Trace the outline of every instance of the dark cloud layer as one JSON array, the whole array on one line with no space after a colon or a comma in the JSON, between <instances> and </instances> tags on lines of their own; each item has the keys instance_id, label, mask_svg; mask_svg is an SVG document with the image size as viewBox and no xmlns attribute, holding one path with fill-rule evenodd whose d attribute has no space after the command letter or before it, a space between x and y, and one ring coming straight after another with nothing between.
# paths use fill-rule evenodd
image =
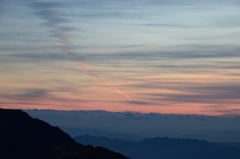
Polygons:
<instances>
[{"instance_id":1,"label":"dark cloud layer","mask_svg":"<svg viewBox=\"0 0 240 159\"><path fill-rule=\"evenodd\" d=\"M48 92L47 90L39 89L29 89L31 90L26 90L26 93L22 94L18 94L14 95L17 97L30 98L37 98L35 97L41 98L47 96Z\"/></svg>"},{"instance_id":2,"label":"dark cloud layer","mask_svg":"<svg viewBox=\"0 0 240 159\"><path fill-rule=\"evenodd\" d=\"M148 94L144 93L140 95L146 96L147 95L149 100L158 101L166 101L186 103L217 103L226 104L235 103L239 103L240 95L240 89L238 85L240 84L236 83L231 85L233 86L224 86L219 84L219 86L210 86L212 85L206 86L194 86L189 83L182 83L181 86L164 86L165 82L161 83L155 84L152 83L148 84L141 84L133 86L135 87L154 88L158 89L175 90L180 92L178 93L152 93Z\"/></svg>"},{"instance_id":3,"label":"dark cloud layer","mask_svg":"<svg viewBox=\"0 0 240 159\"><path fill-rule=\"evenodd\" d=\"M144 51L134 52L119 53L111 54L100 54L102 55L96 54L92 54L89 56L85 55L87 61L92 61L111 60L123 60L130 61L149 60L147 61L156 60L183 60L200 59L204 59L225 58L239 58L239 48L230 48L227 46L203 46L192 46L188 45L187 47L191 47L186 51L186 49L181 50L182 47L178 46L172 46L172 48L178 48L179 51L161 51L157 52L149 51L142 52Z\"/></svg>"},{"instance_id":4,"label":"dark cloud layer","mask_svg":"<svg viewBox=\"0 0 240 159\"><path fill-rule=\"evenodd\" d=\"M27 101L25 100L29 101L38 99L42 99L48 97L49 95L50 90L49 92L49 90L41 89L24 89L20 91L22 93L13 94L11 95L7 95L2 93L0 94L0 98L9 99L15 100L16 99L21 101L19 102Z\"/></svg>"},{"instance_id":5,"label":"dark cloud layer","mask_svg":"<svg viewBox=\"0 0 240 159\"><path fill-rule=\"evenodd\" d=\"M139 134L149 136L175 136L194 133L203 133L221 131L240 131L240 127L238 126L240 121L240 117L218 117L202 115L187 115L167 114L151 113L145 114L129 112L112 112L96 110L94 111L67 111L45 110L35 110L24 110L32 116L39 118L48 122L53 125L85 129L95 129L106 130L116 132L125 132Z\"/></svg>"}]
</instances>

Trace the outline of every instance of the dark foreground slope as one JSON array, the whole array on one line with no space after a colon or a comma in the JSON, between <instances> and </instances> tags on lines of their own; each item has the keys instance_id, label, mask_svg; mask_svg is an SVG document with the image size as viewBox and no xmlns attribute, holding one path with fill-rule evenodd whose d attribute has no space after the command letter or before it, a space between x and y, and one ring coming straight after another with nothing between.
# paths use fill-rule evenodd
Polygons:
<instances>
[{"instance_id":1,"label":"dark foreground slope","mask_svg":"<svg viewBox=\"0 0 240 159\"><path fill-rule=\"evenodd\" d=\"M100 148L94 148L90 146L86 146L76 143L69 135L65 133L57 127L53 127L47 123L38 119L33 119L26 113L20 110L0 109L0 159L31 159L34 157L38 156L44 152L44 158L55 158L51 156L60 156L56 153L56 149L63 157L63 151L65 155L73 153L77 154L78 153L82 154L81 159L92 159L88 157L90 153L91 154L96 156L99 154L104 153L107 159L113 154L120 156L119 159L126 158L121 155L113 152L106 149ZM73 157L66 157L69 159L76 159L80 157ZM53 148L60 145L66 145L62 147Z\"/></svg>"},{"instance_id":2,"label":"dark foreground slope","mask_svg":"<svg viewBox=\"0 0 240 159\"><path fill-rule=\"evenodd\" d=\"M31 158L39 154L44 152L50 148L63 144L72 144L76 143L70 136L62 131L57 127L53 127L46 123L38 119L33 119L26 113L20 110L0 109L0 158L8 159L21 158L25 158L23 159Z\"/></svg>"},{"instance_id":3,"label":"dark foreground slope","mask_svg":"<svg viewBox=\"0 0 240 159\"><path fill-rule=\"evenodd\" d=\"M120 154L109 150L105 148L100 147L96 147L94 148L93 146L89 145L86 146L81 144L73 144L69 145L63 145L56 147L53 148L45 153L38 156L33 159L130 159L126 157Z\"/></svg>"},{"instance_id":4,"label":"dark foreground slope","mask_svg":"<svg viewBox=\"0 0 240 159\"><path fill-rule=\"evenodd\" d=\"M187 139L158 138L151 138L140 141L141 142L135 141L128 141L108 139L102 137L100 138L88 136L79 136L74 138L78 142L85 144L92 144L95 146L105 146L105 147L134 159L144 159L148 158L153 159L208 159L240 159L240 148L231 144L218 143L213 143L201 140Z\"/></svg>"}]
</instances>

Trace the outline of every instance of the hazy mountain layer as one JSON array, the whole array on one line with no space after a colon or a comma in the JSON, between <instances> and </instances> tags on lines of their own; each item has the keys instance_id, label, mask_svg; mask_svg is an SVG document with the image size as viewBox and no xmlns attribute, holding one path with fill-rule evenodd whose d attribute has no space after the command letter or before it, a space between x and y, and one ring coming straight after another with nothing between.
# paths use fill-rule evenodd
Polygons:
<instances>
[{"instance_id":1,"label":"hazy mountain layer","mask_svg":"<svg viewBox=\"0 0 240 159\"><path fill-rule=\"evenodd\" d=\"M157 138L151 138L140 141L133 141L125 140L111 139L103 137L95 137L87 135L85 136L78 136L73 139L84 144L92 144L95 146L104 146L112 150L120 153L133 159L144 159L148 158L155 159L177 159L175 158L182 159L223 159L240 159L240 149L237 143L213 143L202 140L186 139Z\"/></svg>"},{"instance_id":2,"label":"hazy mountain layer","mask_svg":"<svg viewBox=\"0 0 240 159\"><path fill-rule=\"evenodd\" d=\"M63 131L67 132L71 137L87 135L96 136L96 137L100 137L104 136L108 138L119 139L125 139L137 141L140 141L148 137L140 135L137 134L125 133L120 133L112 132L104 130L92 129L86 129L76 128L64 127L60 127Z\"/></svg>"}]
</instances>

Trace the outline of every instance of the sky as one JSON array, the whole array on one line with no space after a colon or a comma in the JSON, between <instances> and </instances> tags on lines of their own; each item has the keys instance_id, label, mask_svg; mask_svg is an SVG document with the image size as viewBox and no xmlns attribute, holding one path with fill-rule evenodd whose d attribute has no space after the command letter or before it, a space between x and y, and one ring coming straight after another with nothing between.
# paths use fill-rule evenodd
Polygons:
<instances>
[{"instance_id":1,"label":"sky","mask_svg":"<svg viewBox=\"0 0 240 159\"><path fill-rule=\"evenodd\" d=\"M213 116L224 115L231 115L235 116L240 114L240 0L234 0L150 0L123 0L119 1L105 0L70 0L66 1L60 0L0 0L0 108L25 109L81 110L103 110L115 112L127 112L174 114L200 114Z\"/></svg>"}]
</instances>

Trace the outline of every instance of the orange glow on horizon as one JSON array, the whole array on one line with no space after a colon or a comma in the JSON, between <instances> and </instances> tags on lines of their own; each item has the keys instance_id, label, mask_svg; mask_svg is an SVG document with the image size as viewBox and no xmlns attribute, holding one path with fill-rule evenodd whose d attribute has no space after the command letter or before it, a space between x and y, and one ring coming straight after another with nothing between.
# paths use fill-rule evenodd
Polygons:
<instances>
[{"instance_id":1,"label":"orange glow on horizon","mask_svg":"<svg viewBox=\"0 0 240 159\"><path fill-rule=\"evenodd\" d=\"M181 104L174 103L170 106L169 103L156 105L142 105L131 103L126 102L118 102L96 101L90 101L78 100L74 99L65 101L64 99L55 100L47 99L40 99L36 98L31 101L26 101L21 103L17 100L2 100L1 108L10 109L42 109L65 110L104 110L112 112L123 112L130 111L128 112L150 113L173 114L191 114L217 116L226 114L226 113L219 111L214 111L214 109L208 109L209 104L195 104L197 103ZM234 109L238 109L238 104L234 104L229 108ZM227 114L234 114L240 113L240 111L232 113Z\"/></svg>"}]
</instances>

